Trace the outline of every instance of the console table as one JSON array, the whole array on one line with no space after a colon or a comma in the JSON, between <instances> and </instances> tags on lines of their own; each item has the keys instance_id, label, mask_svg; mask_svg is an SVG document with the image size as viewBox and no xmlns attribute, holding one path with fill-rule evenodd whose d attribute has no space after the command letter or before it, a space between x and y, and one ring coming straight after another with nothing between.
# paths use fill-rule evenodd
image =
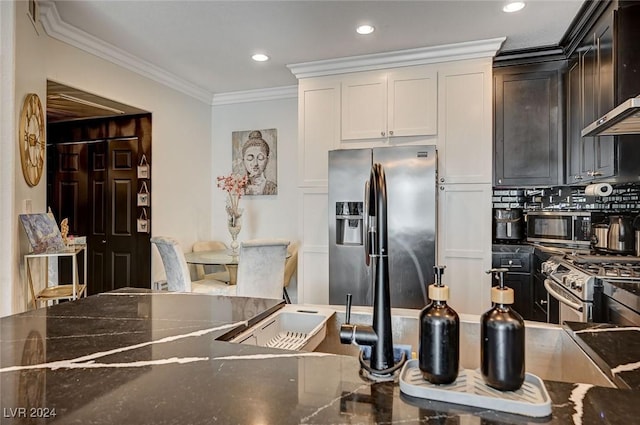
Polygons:
<instances>
[{"instance_id":1,"label":"console table","mask_svg":"<svg viewBox=\"0 0 640 425\"><path fill-rule=\"evenodd\" d=\"M86 296L87 270L87 258L86 245L74 245L59 251L39 253L32 253L24 255L24 261L25 273L28 282L34 308L38 308L38 302L56 301L61 299L74 300L82 296ZM60 257L71 257L72 263L72 282L68 284L49 285L49 270L48 263L50 258L60 259ZM44 275L44 288L37 293L35 292L32 274L32 264L34 260L40 258L44 258L46 262L46 272ZM81 283L79 277L79 268L78 255L82 252L83 270L83 278Z\"/></svg>"}]
</instances>

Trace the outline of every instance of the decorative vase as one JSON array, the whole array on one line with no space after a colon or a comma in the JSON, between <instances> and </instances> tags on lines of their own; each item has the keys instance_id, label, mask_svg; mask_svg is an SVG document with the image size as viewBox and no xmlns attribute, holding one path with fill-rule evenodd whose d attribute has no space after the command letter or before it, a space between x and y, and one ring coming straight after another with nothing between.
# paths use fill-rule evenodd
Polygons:
<instances>
[{"instance_id":1,"label":"decorative vase","mask_svg":"<svg viewBox=\"0 0 640 425\"><path fill-rule=\"evenodd\" d=\"M237 211L228 215L228 229L232 239L231 245L232 255L238 255L238 250L239 244L237 241L237 237L241 229L241 220L242 212Z\"/></svg>"}]
</instances>

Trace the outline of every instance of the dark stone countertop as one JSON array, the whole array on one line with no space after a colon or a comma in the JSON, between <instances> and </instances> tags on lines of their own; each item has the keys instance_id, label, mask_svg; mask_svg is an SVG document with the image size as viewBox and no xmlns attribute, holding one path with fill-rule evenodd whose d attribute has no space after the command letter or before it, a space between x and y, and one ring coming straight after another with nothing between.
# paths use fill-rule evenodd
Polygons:
<instances>
[{"instance_id":1,"label":"dark stone countertop","mask_svg":"<svg viewBox=\"0 0 640 425\"><path fill-rule=\"evenodd\" d=\"M566 322L565 326L573 332L573 336L577 343L608 376L619 388L627 388L640 391L640 327L628 327L609 324ZM640 402L640 395L638 401Z\"/></svg>"},{"instance_id":2,"label":"dark stone countertop","mask_svg":"<svg viewBox=\"0 0 640 425\"><path fill-rule=\"evenodd\" d=\"M220 341L281 307L280 301L187 294L157 293L141 290L122 290L0 319L0 424L56 423L61 424L314 424L422 423L445 424L541 424L594 423L631 424L640 416L640 391L614 389L549 381L545 383L553 404L552 417L538 419L410 397L401 394L397 383L373 383L360 377L358 360L354 357L286 351ZM56 417L43 418L54 410Z\"/></svg>"}]
</instances>

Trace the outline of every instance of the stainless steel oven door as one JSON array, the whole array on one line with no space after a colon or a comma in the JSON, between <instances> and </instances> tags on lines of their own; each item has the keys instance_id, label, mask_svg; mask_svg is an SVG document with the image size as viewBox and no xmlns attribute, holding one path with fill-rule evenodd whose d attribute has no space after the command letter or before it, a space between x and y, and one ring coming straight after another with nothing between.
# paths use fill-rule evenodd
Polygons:
<instances>
[{"instance_id":1,"label":"stainless steel oven door","mask_svg":"<svg viewBox=\"0 0 640 425\"><path fill-rule=\"evenodd\" d=\"M562 286L550 279L545 279L544 284L545 288L550 296L558 300L560 305L559 320L561 324L565 321L582 322L586 322L591 321L592 307L591 303L583 301L568 291Z\"/></svg>"}]
</instances>

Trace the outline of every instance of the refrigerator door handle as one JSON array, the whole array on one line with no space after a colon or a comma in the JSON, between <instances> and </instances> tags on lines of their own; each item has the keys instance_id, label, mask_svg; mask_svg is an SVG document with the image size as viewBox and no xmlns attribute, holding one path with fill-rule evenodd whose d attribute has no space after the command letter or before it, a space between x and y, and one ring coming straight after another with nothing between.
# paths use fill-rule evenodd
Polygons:
<instances>
[{"instance_id":1,"label":"refrigerator door handle","mask_svg":"<svg viewBox=\"0 0 640 425\"><path fill-rule=\"evenodd\" d=\"M369 208L369 181L366 181L364 189L364 194L363 217L363 224L362 228L365 256L365 263L368 267L370 264L370 242L369 227L370 223Z\"/></svg>"}]
</instances>

